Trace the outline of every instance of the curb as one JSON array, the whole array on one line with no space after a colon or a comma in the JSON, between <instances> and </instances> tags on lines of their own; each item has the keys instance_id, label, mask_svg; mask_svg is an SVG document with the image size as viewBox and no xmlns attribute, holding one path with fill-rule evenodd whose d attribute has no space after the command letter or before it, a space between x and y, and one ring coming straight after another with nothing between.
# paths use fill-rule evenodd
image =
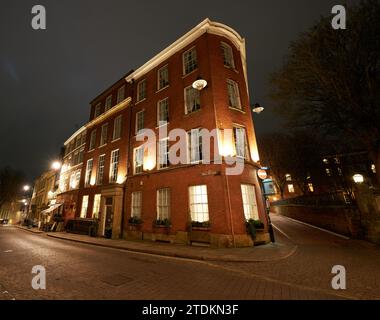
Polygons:
<instances>
[{"instance_id":1,"label":"curb","mask_svg":"<svg viewBox=\"0 0 380 320\"><path fill-rule=\"evenodd\" d=\"M298 247L294 246L292 250L287 254L278 258L272 259L238 259L218 257L210 257L206 255L199 255L164 251L145 249L134 248L115 245L108 245L98 243L90 242L84 240L72 239L63 237L53 234L47 234L47 236L57 239L92 245L100 247L108 248L127 251L138 253L142 253L160 256L185 259L191 260L208 261L234 262L237 263L255 263L277 261L283 260L288 258L294 254L297 251Z\"/></svg>"},{"instance_id":2,"label":"curb","mask_svg":"<svg viewBox=\"0 0 380 320\"><path fill-rule=\"evenodd\" d=\"M43 234L44 232L40 230L36 230L30 229L23 227L15 225L12 226L22 230L37 234Z\"/></svg>"}]
</instances>

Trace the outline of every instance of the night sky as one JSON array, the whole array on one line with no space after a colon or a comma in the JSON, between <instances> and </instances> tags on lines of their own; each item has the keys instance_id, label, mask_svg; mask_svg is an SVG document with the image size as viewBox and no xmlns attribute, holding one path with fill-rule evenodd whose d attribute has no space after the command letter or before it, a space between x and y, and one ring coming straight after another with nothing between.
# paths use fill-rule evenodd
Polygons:
<instances>
[{"instance_id":1,"label":"night sky","mask_svg":"<svg viewBox=\"0 0 380 320\"><path fill-rule=\"evenodd\" d=\"M31 180L48 168L51 161L58 157L60 148L68 137L89 119L89 102L96 96L131 69L136 69L207 17L230 26L236 30L246 39L248 72L251 98L252 103L259 103L267 109L260 115L255 117L257 136L276 130L280 127L280 120L271 111L272 105L267 97L269 74L280 67L288 50L289 43L297 38L298 34L313 25L321 15L329 16L333 5L341 3L334 0L285 0L174 1L122 0L94 1L40 1L2 0L0 12L0 166L8 165L24 171ZM45 5L47 13L47 30L34 31L31 26L31 8L37 4Z\"/></svg>"}]
</instances>

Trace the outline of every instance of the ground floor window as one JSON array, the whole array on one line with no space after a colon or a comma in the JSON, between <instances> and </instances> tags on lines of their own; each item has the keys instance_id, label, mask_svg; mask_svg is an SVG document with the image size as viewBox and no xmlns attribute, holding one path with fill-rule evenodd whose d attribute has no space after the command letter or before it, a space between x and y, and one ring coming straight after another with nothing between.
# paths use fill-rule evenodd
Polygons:
<instances>
[{"instance_id":1,"label":"ground floor window","mask_svg":"<svg viewBox=\"0 0 380 320\"><path fill-rule=\"evenodd\" d=\"M132 192L131 207L131 217L141 218L142 204L142 192L140 191L136 192Z\"/></svg>"},{"instance_id":2,"label":"ground floor window","mask_svg":"<svg viewBox=\"0 0 380 320\"><path fill-rule=\"evenodd\" d=\"M158 220L162 220L169 219L170 217L170 189L168 188L163 188L165 189L161 189L157 190L157 218Z\"/></svg>"},{"instance_id":3,"label":"ground floor window","mask_svg":"<svg viewBox=\"0 0 380 320\"><path fill-rule=\"evenodd\" d=\"M80 216L82 218L86 218L87 216L88 203L89 197L88 195L84 196L83 196L82 200L82 204Z\"/></svg>"},{"instance_id":4,"label":"ground floor window","mask_svg":"<svg viewBox=\"0 0 380 320\"><path fill-rule=\"evenodd\" d=\"M244 184L242 184L241 187L243 204L245 219L248 220L252 219L255 220L259 220L258 210L257 205L255 189L254 185Z\"/></svg>"},{"instance_id":5,"label":"ground floor window","mask_svg":"<svg viewBox=\"0 0 380 320\"><path fill-rule=\"evenodd\" d=\"M93 211L92 218L94 219L98 219L99 217L100 210L101 194L96 194L94 197Z\"/></svg>"},{"instance_id":6,"label":"ground floor window","mask_svg":"<svg viewBox=\"0 0 380 320\"><path fill-rule=\"evenodd\" d=\"M198 185L189 187L189 202L191 217L192 221L201 222L205 222L209 221L208 197L207 192L207 185Z\"/></svg>"}]
</instances>

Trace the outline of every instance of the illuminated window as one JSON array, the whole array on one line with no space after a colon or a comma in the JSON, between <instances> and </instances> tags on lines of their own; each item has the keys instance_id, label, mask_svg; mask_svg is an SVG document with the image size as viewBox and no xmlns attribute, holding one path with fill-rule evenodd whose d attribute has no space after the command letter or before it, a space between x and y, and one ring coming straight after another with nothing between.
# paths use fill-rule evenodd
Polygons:
<instances>
[{"instance_id":1,"label":"illuminated window","mask_svg":"<svg viewBox=\"0 0 380 320\"><path fill-rule=\"evenodd\" d=\"M115 182L117 181L118 173L119 155L119 149L112 151L111 155L110 172L110 182Z\"/></svg>"},{"instance_id":2,"label":"illuminated window","mask_svg":"<svg viewBox=\"0 0 380 320\"><path fill-rule=\"evenodd\" d=\"M105 105L105 111L109 111L107 110L111 109L112 105L112 95L110 95L106 98Z\"/></svg>"},{"instance_id":3,"label":"illuminated window","mask_svg":"<svg viewBox=\"0 0 380 320\"><path fill-rule=\"evenodd\" d=\"M100 185L103 183L104 171L105 160L105 156L104 154L99 156L98 167L96 182L99 186Z\"/></svg>"},{"instance_id":4,"label":"illuminated window","mask_svg":"<svg viewBox=\"0 0 380 320\"><path fill-rule=\"evenodd\" d=\"M207 185L198 185L189 187L189 200L190 212L192 221L201 222L205 222L209 221L208 197L207 192Z\"/></svg>"},{"instance_id":5,"label":"illuminated window","mask_svg":"<svg viewBox=\"0 0 380 320\"><path fill-rule=\"evenodd\" d=\"M145 99L146 97L146 80L141 80L137 85L137 102L139 102Z\"/></svg>"},{"instance_id":6,"label":"illuminated window","mask_svg":"<svg viewBox=\"0 0 380 320\"><path fill-rule=\"evenodd\" d=\"M295 193L294 185L292 184L288 184L288 192L291 193Z\"/></svg>"},{"instance_id":7,"label":"illuminated window","mask_svg":"<svg viewBox=\"0 0 380 320\"><path fill-rule=\"evenodd\" d=\"M166 65L158 70L158 90L160 90L168 86L169 84L169 77L168 66Z\"/></svg>"},{"instance_id":8,"label":"illuminated window","mask_svg":"<svg viewBox=\"0 0 380 320\"><path fill-rule=\"evenodd\" d=\"M196 111L200 109L201 105L200 104L200 92L191 86L185 88L185 113L188 114L189 114Z\"/></svg>"},{"instance_id":9,"label":"illuminated window","mask_svg":"<svg viewBox=\"0 0 380 320\"><path fill-rule=\"evenodd\" d=\"M314 187L312 183L308 183L308 187L310 192L314 192Z\"/></svg>"},{"instance_id":10,"label":"illuminated window","mask_svg":"<svg viewBox=\"0 0 380 320\"><path fill-rule=\"evenodd\" d=\"M121 115L116 118L115 118L114 122L113 133L113 140L119 139L121 137L122 121L122 115Z\"/></svg>"},{"instance_id":11,"label":"illuminated window","mask_svg":"<svg viewBox=\"0 0 380 320\"><path fill-rule=\"evenodd\" d=\"M100 208L101 198L101 194L95 194L94 198L93 209L92 217L93 219L97 219L99 218Z\"/></svg>"},{"instance_id":12,"label":"illuminated window","mask_svg":"<svg viewBox=\"0 0 380 320\"><path fill-rule=\"evenodd\" d=\"M329 163L328 159L323 159L323 161L326 165L327 164Z\"/></svg>"},{"instance_id":13,"label":"illuminated window","mask_svg":"<svg viewBox=\"0 0 380 320\"><path fill-rule=\"evenodd\" d=\"M158 102L157 111L158 118L157 121L158 122L157 125L160 126L166 124L169 120L169 102L168 98L161 100Z\"/></svg>"},{"instance_id":14,"label":"illuminated window","mask_svg":"<svg viewBox=\"0 0 380 320\"><path fill-rule=\"evenodd\" d=\"M90 151L94 149L96 146L96 129L91 132L90 140L89 149Z\"/></svg>"},{"instance_id":15,"label":"illuminated window","mask_svg":"<svg viewBox=\"0 0 380 320\"><path fill-rule=\"evenodd\" d=\"M89 186L91 182L91 178L93 166L93 159L89 159L87 162L85 178L85 186Z\"/></svg>"},{"instance_id":16,"label":"illuminated window","mask_svg":"<svg viewBox=\"0 0 380 320\"><path fill-rule=\"evenodd\" d=\"M341 177L343 174L342 169L341 168L337 168L338 173Z\"/></svg>"},{"instance_id":17,"label":"illuminated window","mask_svg":"<svg viewBox=\"0 0 380 320\"><path fill-rule=\"evenodd\" d=\"M192 130L188 132L188 148L189 162L192 163L197 163L203 160L202 147L202 142L201 129L192 129Z\"/></svg>"},{"instance_id":18,"label":"illuminated window","mask_svg":"<svg viewBox=\"0 0 380 320\"><path fill-rule=\"evenodd\" d=\"M132 192L131 207L131 217L141 218L142 204L142 192L140 191L136 192Z\"/></svg>"},{"instance_id":19,"label":"illuminated window","mask_svg":"<svg viewBox=\"0 0 380 320\"><path fill-rule=\"evenodd\" d=\"M143 168L144 152L144 148L142 145L141 147L135 148L134 151L134 174L138 174L143 172Z\"/></svg>"},{"instance_id":20,"label":"illuminated window","mask_svg":"<svg viewBox=\"0 0 380 320\"><path fill-rule=\"evenodd\" d=\"M118 89L117 96L117 103L119 103L124 100L125 96L125 85L124 85Z\"/></svg>"},{"instance_id":21,"label":"illuminated window","mask_svg":"<svg viewBox=\"0 0 380 320\"><path fill-rule=\"evenodd\" d=\"M198 68L197 60L197 56L196 49L194 48L189 49L191 50L186 51L183 55L183 67L184 75L186 75Z\"/></svg>"},{"instance_id":22,"label":"illuminated window","mask_svg":"<svg viewBox=\"0 0 380 320\"><path fill-rule=\"evenodd\" d=\"M372 172L375 174L376 174L376 168L375 164L372 164L371 167Z\"/></svg>"},{"instance_id":23,"label":"illuminated window","mask_svg":"<svg viewBox=\"0 0 380 320\"><path fill-rule=\"evenodd\" d=\"M290 174L287 174L285 175L286 181L292 181L292 178Z\"/></svg>"},{"instance_id":24,"label":"illuminated window","mask_svg":"<svg viewBox=\"0 0 380 320\"><path fill-rule=\"evenodd\" d=\"M245 218L247 220L253 219L254 220L258 220L259 218L257 205L256 198L255 188L253 185L243 184L242 183L241 187L243 206Z\"/></svg>"},{"instance_id":25,"label":"illuminated window","mask_svg":"<svg viewBox=\"0 0 380 320\"><path fill-rule=\"evenodd\" d=\"M81 209L80 218L86 218L87 216L88 203L89 197L90 196L86 195L84 197L83 195L82 201L82 205Z\"/></svg>"},{"instance_id":26,"label":"illuminated window","mask_svg":"<svg viewBox=\"0 0 380 320\"><path fill-rule=\"evenodd\" d=\"M326 169L326 174L329 176L333 175L331 174L331 170L327 168Z\"/></svg>"},{"instance_id":27,"label":"illuminated window","mask_svg":"<svg viewBox=\"0 0 380 320\"><path fill-rule=\"evenodd\" d=\"M165 189L161 189L157 190L157 219L160 220L169 219L170 217L170 189L168 188L163 188Z\"/></svg>"},{"instance_id":28,"label":"illuminated window","mask_svg":"<svg viewBox=\"0 0 380 320\"><path fill-rule=\"evenodd\" d=\"M236 154L237 157L247 159L248 157L248 148L245 128L241 127L234 127L233 129L234 139Z\"/></svg>"},{"instance_id":29,"label":"illuminated window","mask_svg":"<svg viewBox=\"0 0 380 320\"><path fill-rule=\"evenodd\" d=\"M108 123L103 125L102 125L101 129L100 146L104 146L107 142L108 128Z\"/></svg>"},{"instance_id":30,"label":"illuminated window","mask_svg":"<svg viewBox=\"0 0 380 320\"><path fill-rule=\"evenodd\" d=\"M241 110L242 108L240 98L239 89L238 84L234 81L228 78L227 83L228 97L229 107L239 109Z\"/></svg>"},{"instance_id":31,"label":"illuminated window","mask_svg":"<svg viewBox=\"0 0 380 320\"><path fill-rule=\"evenodd\" d=\"M169 147L168 138L164 138L166 139L161 139L158 143L158 168L160 169L167 168L169 165Z\"/></svg>"},{"instance_id":32,"label":"illuminated window","mask_svg":"<svg viewBox=\"0 0 380 320\"><path fill-rule=\"evenodd\" d=\"M136 113L136 126L135 131L136 129L136 134L140 133L138 132L144 129L144 112L143 110Z\"/></svg>"},{"instance_id":33,"label":"illuminated window","mask_svg":"<svg viewBox=\"0 0 380 320\"><path fill-rule=\"evenodd\" d=\"M235 68L234 60L233 56L233 52L231 46L223 42L221 44L221 49L223 58L224 66L232 68Z\"/></svg>"}]
</instances>

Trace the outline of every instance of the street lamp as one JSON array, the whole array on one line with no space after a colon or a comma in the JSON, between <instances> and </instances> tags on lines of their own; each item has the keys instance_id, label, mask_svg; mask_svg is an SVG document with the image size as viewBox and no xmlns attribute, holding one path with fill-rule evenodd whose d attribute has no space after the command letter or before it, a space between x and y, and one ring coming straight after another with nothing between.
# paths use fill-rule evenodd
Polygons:
<instances>
[{"instance_id":1,"label":"street lamp","mask_svg":"<svg viewBox=\"0 0 380 320\"><path fill-rule=\"evenodd\" d=\"M252 111L257 114L259 114L263 112L264 111L264 107L260 106L260 104L256 103L253 107Z\"/></svg>"},{"instance_id":2,"label":"street lamp","mask_svg":"<svg viewBox=\"0 0 380 320\"><path fill-rule=\"evenodd\" d=\"M359 174L355 174L353 177L354 182L357 184L362 184L364 182L364 178L363 175Z\"/></svg>"},{"instance_id":3,"label":"street lamp","mask_svg":"<svg viewBox=\"0 0 380 320\"><path fill-rule=\"evenodd\" d=\"M30 186L28 185L24 185L23 188L24 191L29 191L30 190Z\"/></svg>"},{"instance_id":4,"label":"street lamp","mask_svg":"<svg viewBox=\"0 0 380 320\"><path fill-rule=\"evenodd\" d=\"M58 161L54 161L51 166L52 169L55 170L59 170L61 167L61 163Z\"/></svg>"}]
</instances>

